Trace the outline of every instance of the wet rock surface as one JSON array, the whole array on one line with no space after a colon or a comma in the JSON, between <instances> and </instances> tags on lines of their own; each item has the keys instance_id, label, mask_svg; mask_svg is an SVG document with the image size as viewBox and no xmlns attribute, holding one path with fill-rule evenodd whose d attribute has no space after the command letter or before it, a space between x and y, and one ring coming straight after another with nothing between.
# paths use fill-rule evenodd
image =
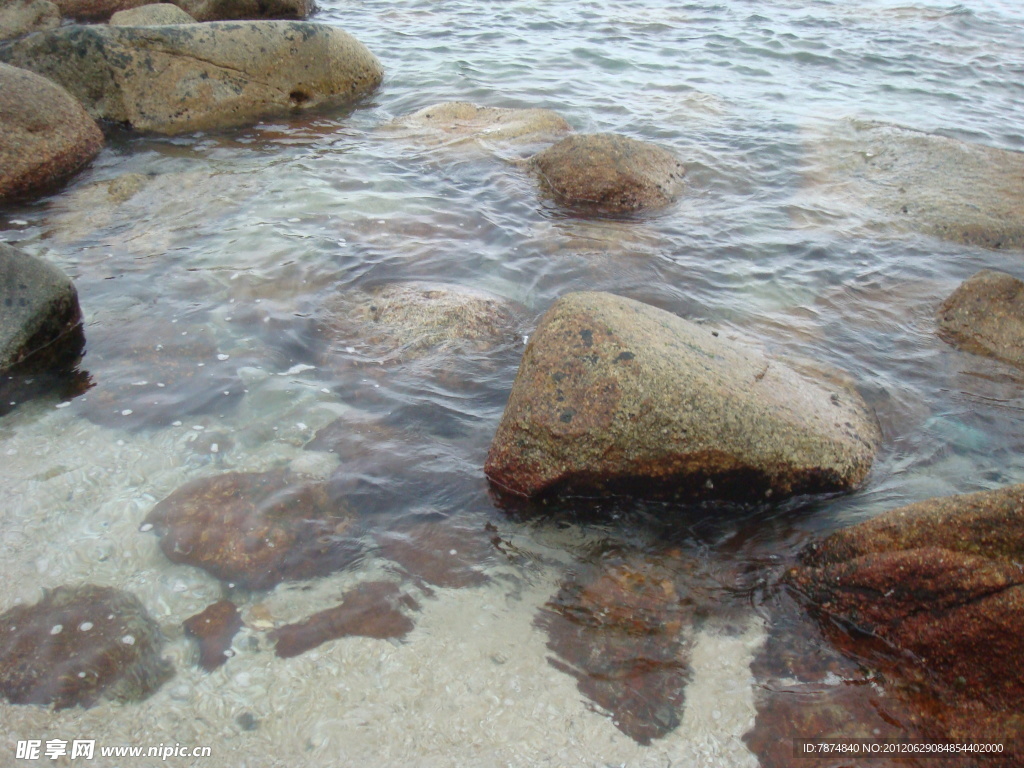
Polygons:
<instances>
[{"instance_id":1,"label":"wet rock surface","mask_svg":"<svg viewBox=\"0 0 1024 768\"><path fill-rule=\"evenodd\" d=\"M418 605L414 599L402 592L398 585L392 582L364 582L345 594L341 605L317 613L303 621L283 626L268 633L274 643L276 655L284 659L297 656L326 642L348 636L359 636L379 639L402 638L414 628L413 622L400 608L418 610Z\"/></svg>"},{"instance_id":2,"label":"wet rock surface","mask_svg":"<svg viewBox=\"0 0 1024 768\"><path fill-rule=\"evenodd\" d=\"M55 28L60 24L61 18L60 10L54 3L47 0L10 0L0 5L0 41L15 38L36 31Z\"/></svg>"},{"instance_id":3,"label":"wet rock surface","mask_svg":"<svg viewBox=\"0 0 1024 768\"><path fill-rule=\"evenodd\" d=\"M172 666L160 656L162 639L158 628L139 601L129 593L106 587L84 585L58 587L33 606L18 605L0 615L0 691L11 703L45 705L60 709L73 706L91 706L103 698L120 701L136 701L149 695L173 674Z\"/></svg>"},{"instance_id":4,"label":"wet rock surface","mask_svg":"<svg viewBox=\"0 0 1024 768\"><path fill-rule=\"evenodd\" d=\"M542 188L561 204L584 212L627 213L662 207L674 201L682 192L685 167L671 152L656 145L614 134L581 134L569 136L531 158L528 165L537 177Z\"/></svg>"},{"instance_id":5,"label":"wet rock surface","mask_svg":"<svg viewBox=\"0 0 1024 768\"><path fill-rule=\"evenodd\" d=\"M153 528L160 537L160 547L170 561L202 568L218 579L242 588L269 589L283 580L312 578L338 570L351 563L360 549L355 537L356 525L354 514L332 498L324 485L294 480L284 471L276 470L262 473L228 473L189 482L158 503L147 516L143 529Z\"/></svg>"},{"instance_id":6,"label":"wet rock surface","mask_svg":"<svg viewBox=\"0 0 1024 768\"><path fill-rule=\"evenodd\" d=\"M678 726L690 672L688 662L688 637L694 613L694 601L679 589L677 565L669 559L646 557L643 553L610 551L594 563L581 565L564 581L558 593L544 606L535 623L549 634L548 646L557 656L548 659L554 667L576 678L579 691L610 714L617 728L643 745L667 734Z\"/></svg>"},{"instance_id":7,"label":"wet rock surface","mask_svg":"<svg viewBox=\"0 0 1024 768\"><path fill-rule=\"evenodd\" d=\"M263 117L288 114L296 110L349 104L375 90L383 75L379 62L360 42L339 28L305 22L259 21L243 23L221 22L156 27L72 26L35 35L0 48L0 60L34 71L64 86L94 118L117 122L141 131L172 134L250 124Z\"/></svg>"},{"instance_id":8,"label":"wet rock surface","mask_svg":"<svg viewBox=\"0 0 1024 768\"><path fill-rule=\"evenodd\" d=\"M446 102L427 107L393 121L388 127L422 143L450 145L479 141L507 144L524 144L555 141L573 128L560 116L551 110L531 108L521 109L487 107L465 102Z\"/></svg>"},{"instance_id":9,"label":"wet rock surface","mask_svg":"<svg viewBox=\"0 0 1024 768\"><path fill-rule=\"evenodd\" d=\"M104 140L98 126L77 101L64 88L30 71L0 63L0 202L41 194L67 179L88 164L102 149Z\"/></svg>"},{"instance_id":10,"label":"wet rock surface","mask_svg":"<svg viewBox=\"0 0 1024 768\"><path fill-rule=\"evenodd\" d=\"M953 345L968 352L997 358L1024 369L1024 282L1008 274L992 270L984 270L977 273L958 287L940 306L937 315L940 336Z\"/></svg>"},{"instance_id":11,"label":"wet rock surface","mask_svg":"<svg viewBox=\"0 0 1024 768\"><path fill-rule=\"evenodd\" d=\"M153 3L117 12L110 17L109 24L116 26L145 26L195 23L196 19L177 6L169 3Z\"/></svg>"},{"instance_id":12,"label":"wet rock surface","mask_svg":"<svg viewBox=\"0 0 1024 768\"><path fill-rule=\"evenodd\" d=\"M212 604L198 614L190 617L183 622L185 633L197 640L199 648L199 665L207 671L211 671L225 663L234 637L243 624L240 614L235 604L228 600L221 600Z\"/></svg>"},{"instance_id":13,"label":"wet rock surface","mask_svg":"<svg viewBox=\"0 0 1024 768\"><path fill-rule=\"evenodd\" d=\"M464 588L486 583L489 579L482 569L499 552L491 540L493 536L481 527L473 527L445 518L417 522L396 526L377 535L376 539L382 556L398 564L414 578L442 588Z\"/></svg>"},{"instance_id":14,"label":"wet rock surface","mask_svg":"<svg viewBox=\"0 0 1024 768\"><path fill-rule=\"evenodd\" d=\"M857 120L842 121L811 145L807 180L816 191L835 198L847 212L857 212L879 223L922 232L950 241L996 249L1024 249L1024 221L1019 214L1024 202L1024 192L1019 181L1024 171L1024 153L1003 150L882 123Z\"/></svg>"},{"instance_id":15,"label":"wet rock surface","mask_svg":"<svg viewBox=\"0 0 1024 768\"><path fill-rule=\"evenodd\" d=\"M836 646L852 657L862 659L910 693L922 691L940 702L938 715L928 718L927 727L944 738L978 740L997 739L1018 747L1024 745L1024 726L1018 715L1024 701L1024 674L1019 671L1024 648L1018 628L1024 612L1024 485L992 491L928 500L889 512L837 533L805 552L804 563L786 576L808 602ZM969 717L984 725L986 739L970 733Z\"/></svg>"},{"instance_id":16,"label":"wet rock surface","mask_svg":"<svg viewBox=\"0 0 1024 768\"><path fill-rule=\"evenodd\" d=\"M610 492L749 500L779 499L795 493L851 490L864 481L878 445L878 427L861 398L841 376L804 366L797 370L786 362L657 308L607 293L576 293L563 296L544 316L530 339L485 465L486 476L500 489L532 498L553 493L606 494Z\"/></svg>"},{"instance_id":17,"label":"wet rock surface","mask_svg":"<svg viewBox=\"0 0 1024 768\"><path fill-rule=\"evenodd\" d=\"M182 8L198 21L205 22L227 20L279 19L306 19L318 9L314 0L176 0L175 4Z\"/></svg>"}]
</instances>

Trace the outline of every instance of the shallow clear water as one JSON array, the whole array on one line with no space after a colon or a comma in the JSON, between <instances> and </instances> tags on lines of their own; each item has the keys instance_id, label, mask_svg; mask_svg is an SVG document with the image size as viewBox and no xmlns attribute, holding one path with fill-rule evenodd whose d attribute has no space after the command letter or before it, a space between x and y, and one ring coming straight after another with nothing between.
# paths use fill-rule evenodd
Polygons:
<instances>
[{"instance_id":1,"label":"shallow clear water","mask_svg":"<svg viewBox=\"0 0 1024 768\"><path fill-rule=\"evenodd\" d=\"M761 586L810 538L913 500L1024 481L1021 380L1010 367L958 352L935 338L933 310L962 280L985 266L1018 274L1020 255L878 230L852 212L821 209L800 175L809 134L843 117L883 120L1005 149L1024 150L1024 10L1005 0L962 3L834 2L348 2L324 0L317 19L349 30L381 58L387 77L376 95L350 111L277 120L235 132L164 139L116 134L94 164L63 191L36 204L0 212L1 237L58 264L75 278L86 319L88 391L75 398L44 397L20 404L0 420L1 607L38 600L40 588L89 580L137 593L165 630L178 676L143 703L60 712L0 705L5 740L94 737L107 744L209 743L223 765L442 765L757 764L742 737L754 723L757 665L776 599ZM880 418L885 441L865 489L851 496L756 510L685 509L616 501L595 510L564 504L550 515L501 510L490 496L481 467L517 367L523 336L558 295L580 289L611 291L757 337L774 350L829 362L851 373ZM282 584L268 593L229 590L247 621L228 663L211 674L197 669L179 623L222 595L222 584L198 569L171 564L139 526L154 504L194 477L285 466L329 478L366 520L364 553L349 569L322 579ZM567 574L611 547L657 554L672 546L694 561L707 596L688 645L693 670L679 727L645 747L624 735L548 662L547 638L533 619ZM578 131L615 131L671 147L687 164L688 191L668 210L629 220L580 220L558 212L502 153L416 145L380 128L392 118L446 100L558 110ZM472 354L382 363L358 340L325 362L312 326L330 297L401 280L441 281L487 291L517 303L522 332ZM416 628L400 643L348 637L291 660L277 659L256 616L281 624L335 605L351 585L376 578L401 579L417 597ZM419 585L381 551L377 535L421 519L445 518L479 535L488 526L505 543L474 566L490 580L460 589ZM357 433L337 454L306 449L316 432L340 418ZM150 177L140 192L119 205L91 186L128 174Z\"/></svg>"}]
</instances>

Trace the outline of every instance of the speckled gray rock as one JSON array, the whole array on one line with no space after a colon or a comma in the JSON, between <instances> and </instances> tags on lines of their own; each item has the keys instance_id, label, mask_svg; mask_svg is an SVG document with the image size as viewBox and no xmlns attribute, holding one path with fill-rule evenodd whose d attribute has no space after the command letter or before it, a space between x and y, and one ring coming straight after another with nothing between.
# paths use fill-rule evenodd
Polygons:
<instances>
[{"instance_id":1,"label":"speckled gray rock","mask_svg":"<svg viewBox=\"0 0 1024 768\"><path fill-rule=\"evenodd\" d=\"M116 26L154 26L193 23L197 21L186 12L177 6L169 3L151 3L115 13L110 17L109 24Z\"/></svg>"},{"instance_id":2,"label":"speckled gray rock","mask_svg":"<svg viewBox=\"0 0 1024 768\"><path fill-rule=\"evenodd\" d=\"M0 40L5 40L21 36L36 31L55 28L60 24L61 16L60 11L56 5L48 0L4 0L0 5Z\"/></svg>"},{"instance_id":3,"label":"speckled gray rock","mask_svg":"<svg viewBox=\"0 0 1024 768\"><path fill-rule=\"evenodd\" d=\"M244 20L255 19L306 19L318 9L314 0L174 0L174 2L198 21Z\"/></svg>"},{"instance_id":4,"label":"speckled gray rock","mask_svg":"<svg viewBox=\"0 0 1024 768\"><path fill-rule=\"evenodd\" d=\"M561 116L551 110L534 108L520 109L485 107L466 102L446 102L427 107L393 121L388 127L402 130L405 134L422 143L448 145L480 140L505 144L523 144L556 140L573 129Z\"/></svg>"},{"instance_id":5,"label":"speckled gray rock","mask_svg":"<svg viewBox=\"0 0 1024 768\"><path fill-rule=\"evenodd\" d=\"M74 331L81 325L82 317L75 288L70 279L60 270L5 243L0 243L0 374L45 351L55 353L63 340L71 340Z\"/></svg>"},{"instance_id":6,"label":"speckled gray rock","mask_svg":"<svg viewBox=\"0 0 1024 768\"><path fill-rule=\"evenodd\" d=\"M947 342L968 352L997 358L1024 369L1024 282L1008 274L992 270L982 270L963 283L943 302L938 311L939 334Z\"/></svg>"},{"instance_id":7,"label":"speckled gray rock","mask_svg":"<svg viewBox=\"0 0 1024 768\"><path fill-rule=\"evenodd\" d=\"M661 207L674 201L682 192L685 167L671 152L656 145L614 134L580 134L567 137L533 157L528 165L538 178L542 188L561 204L587 212L626 213Z\"/></svg>"},{"instance_id":8,"label":"speckled gray rock","mask_svg":"<svg viewBox=\"0 0 1024 768\"><path fill-rule=\"evenodd\" d=\"M0 202L41 194L80 170L98 154L104 143L103 136L97 125L76 100L62 88L37 74L0 63Z\"/></svg>"},{"instance_id":9,"label":"speckled gray rock","mask_svg":"<svg viewBox=\"0 0 1024 768\"><path fill-rule=\"evenodd\" d=\"M1024 153L1003 150L877 122L850 120L840 122L826 134L812 141L806 177L813 192L834 199L836 209L878 224L919 231L950 241L998 249L1024 249L1024 183Z\"/></svg>"},{"instance_id":10,"label":"speckled gray rock","mask_svg":"<svg viewBox=\"0 0 1024 768\"><path fill-rule=\"evenodd\" d=\"M0 694L15 704L51 705L57 709L79 705L89 707L102 698L124 701L144 699L174 673L171 664L160 656L163 641L158 627L138 600L132 594L108 587L82 585L57 587L34 606L18 605L0 615Z\"/></svg>"},{"instance_id":11,"label":"speckled gray rock","mask_svg":"<svg viewBox=\"0 0 1024 768\"><path fill-rule=\"evenodd\" d=\"M869 470L880 438L876 422L859 396L840 375L788 363L657 308L611 294L587 292L563 295L542 318L527 347L512 392L487 458L485 472L493 483L515 494L533 497L559 492L593 494L624 492L642 495L756 500L806 492L846 491L859 486Z\"/></svg>"},{"instance_id":12,"label":"speckled gray rock","mask_svg":"<svg viewBox=\"0 0 1024 768\"><path fill-rule=\"evenodd\" d=\"M286 114L295 110L351 103L376 89L383 75L379 62L360 42L339 28L305 22L257 21L244 23L218 22L151 27L73 26L31 36L0 48L0 60L30 69L59 83L79 99L93 117L120 122L142 131L170 134L246 125L266 116Z\"/></svg>"}]
</instances>

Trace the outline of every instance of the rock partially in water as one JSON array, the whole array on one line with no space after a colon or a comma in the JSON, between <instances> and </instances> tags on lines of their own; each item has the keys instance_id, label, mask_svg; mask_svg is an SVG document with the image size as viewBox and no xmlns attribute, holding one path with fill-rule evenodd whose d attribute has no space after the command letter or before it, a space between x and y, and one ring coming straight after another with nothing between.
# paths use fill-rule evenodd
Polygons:
<instances>
[{"instance_id":1,"label":"rock partially in water","mask_svg":"<svg viewBox=\"0 0 1024 768\"><path fill-rule=\"evenodd\" d=\"M982 270L963 283L943 302L938 311L939 335L949 343L968 352L997 358L1020 368L1024 368L1024 282L1008 274L992 270Z\"/></svg>"},{"instance_id":2,"label":"rock partially in water","mask_svg":"<svg viewBox=\"0 0 1024 768\"><path fill-rule=\"evenodd\" d=\"M170 663L160 656L163 641L159 629L136 597L120 590L92 585L58 587L33 606L19 605L0 615L0 691L11 703L45 705L60 709L78 705L88 707L105 698L118 701L135 701L147 697L174 673Z\"/></svg>"},{"instance_id":3,"label":"rock partially in water","mask_svg":"<svg viewBox=\"0 0 1024 768\"><path fill-rule=\"evenodd\" d=\"M677 588L677 569L671 560L634 553L609 552L593 564L583 565L567 578L556 595L545 606L535 622L549 634L548 647L559 657L549 659L553 666L577 679L579 691L611 714L617 728L643 745L665 735L678 727L690 673L688 661L689 632L694 611L693 602Z\"/></svg>"},{"instance_id":4,"label":"rock partially in water","mask_svg":"<svg viewBox=\"0 0 1024 768\"><path fill-rule=\"evenodd\" d=\"M173 0L179 6L197 20L203 22L229 20L273 19L306 19L318 9L314 0Z\"/></svg>"},{"instance_id":5,"label":"rock partially in water","mask_svg":"<svg viewBox=\"0 0 1024 768\"><path fill-rule=\"evenodd\" d=\"M66 87L94 118L115 121L141 131L172 134L253 124L260 118L313 108L349 104L375 90L384 75L377 59L351 35L336 27L306 22L258 21L243 23L222 22L154 27L72 26L34 35L0 49L0 60L34 71Z\"/></svg>"},{"instance_id":6,"label":"rock partially in water","mask_svg":"<svg viewBox=\"0 0 1024 768\"><path fill-rule=\"evenodd\" d=\"M234 603L228 600L221 600L210 605L200 613L190 617L183 622L185 633L197 640L199 647L199 664L205 671L211 671L225 663L234 637L243 624L240 614Z\"/></svg>"},{"instance_id":7,"label":"rock partially in water","mask_svg":"<svg viewBox=\"0 0 1024 768\"><path fill-rule=\"evenodd\" d=\"M950 241L996 249L1024 249L1024 218L1019 214L1024 204L1024 189L1019 181L1024 173L1024 153L1002 150L877 122L845 120L811 144L807 178L814 190L836 200L842 211L855 211L879 223L922 232Z\"/></svg>"},{"instance_id":8,"label":"rock partially in water","mask_svg":"<svg viewBox=\"0 0 1024 768\"><path fill-rule=\"evenodd\" d=\"M110 17L109 24L116 26L152 26L195 23L196 19L177 6L170 3L152 3L116 12Z\"/></svg>"},{"instance_id":9,"label":"rock partially in water","mask_svg":"<svg viewBox=\"0 0 1024 768\"><path fill-rule=\"evenodd\" d=\"M393 121L388 128L402 131L402 135L427 145L459 145L471 142L481 142L515 145L553 142L573 129L561 116L551 110L534 108L518 109L485 107L466 102L446 102L427 107Z\"/></svg>"},{"instance_id":10,"label":"rock partially in water","mask_svg":"<svg viewBox=\"0 0 1024 768\"><path fill-rule=\"evenodd\" d=\"M351 563L359 552L354 514L328 493L325 485L293 481L287 473L278 470L260 473L228 473L190 481L157 504L145 519L160 537L160 548L171 561L202 568L215 577L236 586L251 589L268 589L285 580L307 579L337 571Z\"/></svg>"},{"instance_id":11,"label":"rock partially in water","mask_svg":"<svg viewBox=\"0 0 1024 768\"><path fill-rule=\"evenodd\" d=\"M488 582L488 576L481 570L497 553L491 534L480 527L470 527L449 518L428 520L392 528L377 535L376 539L382 556L399 564L413 577L442 588L462 588L475 586Z\"/></svg>"},{"instance_id":12,"label":"rock partially in water","mask_svg":"<svg viewBox=\"0 0 1024 768\"><path fill-rule=\"evenodd\" d=\"M538 178L542 188L561 204L588 213L627 213L658 208L673 202L682 193L685 167L671 152L656 145L614 134L583 134L569 136L534 156L528 165Z\"/></svg>"},{"instance_id":13,"label":"rock partially in water","mask_svg":"<svg viewBox=\"0 0 1024 768\"><path fill-rule=\"evenodd\" d=\"M1019 631L1024 611L1024 484L997 490L925 501L900 508L836 533L806 552L803 565L790 571L787 578L810 603L830 637L845 653L868 662L912 692L924 689L947 706L933 725L944 738L976 740L962 712L984 724L989 736L1024 747L1024 724L1018 716L1024 708L1024 638Z\"/></svg>"},{"instance_id":14,"label":"rock partially in water","mask_svg":"<svg viewBox=\"0 0 1024 768\"><path fill-rule=\"evenodd\" d=\"M378 639L402 638L415 627L412 620L400 609L401 605L416 611L419 607L415 600L401 591L398 585L392 582L364 582L345 594L341 605L316 613L304 621L283 626L269 633L270 639L276 643L275 653L282 658L294 657L331 640L349 636L360 636Z\"/></svg>"},{"instance_id":15,"label":"rock partially in water","mask_svg":"<svg viewBox=\"0 0 1024 768\"><path fill-rule=\"evenodd\" d=\"M421 357L433 352L456 353L462 350L482 351L507 343L516 335L518 318L511 302L486 292L451 284L411 282L386 284L370 292L360 291L336 295L325 307L319 318L318 333L329 346L325 356L325 366L345 348L352 347L362 354L376 357L385 362Z\"/></svg>"},{"instance_id":16,"label":"rock partially in water","mask_svg":"<svg viewBox=\"0 0 1024 768\"><path fill-rule=\"evenodd\" d=\"M528 498L554 493L602 494L619 491L644 495L735 499L755 501L801 493L845 491L858 487L870 469L879 439L877 424L856 391L839 375L767 356L762 350L656 308L608 293L570 293L555 302L532 334L484 467L488 478L500 488Z\"/></svg>"},{"instance_id":17,"label":"rock partially in water","mask_svg":"<svg viewBox=\"0 0 1024 768\"><path fill-rule=\"evenodd\" d=\"M0 202L41 194L67 179L88 164L102 149L104 142L103 135L94 121L68 91L38 74L13 66L0 63Z\"/></svg>"},{"instance_id":18,"label":"rock partially in water","mask_svg":"<svg viewBox=\"0 0 1024 768\"><path fill-rule=\"evenodd\" d=\"M36 31L51 29L60 25L61 17L59 7L49 0L9 0L0 5L0 41L15 38Z\"/></svg>"},{"instance_id":19,"label":"rock partially in water","mask_svg":"<svg viewBox=\"0 0 1024 768\"><path fill-rule=\"evenodd\" d=\"M67 387L74 377L70 372L81 356L83 346L82 317L75 286L62 271L5 243L0 243L0 413L6 412L10 404L55 387Z\"/></svg>"},{"instance_id":20,"label":"rock partially in water","mask_svg":"<svg viewBox=\"0 0 1024 768\"><path fill-rule=\"evenodd\" d=\"M146 314L129 312L89 326L85 361L93 387L74 401L75 411L100 424L127 429L165 427L190 416L211 412L220 415L235 407L244 394L244 386L236 371L246 363L246 355L223 353L210 326L200 321L178 322L177 318L158 317L148 310Z\"/></svg>"}]
</instances>

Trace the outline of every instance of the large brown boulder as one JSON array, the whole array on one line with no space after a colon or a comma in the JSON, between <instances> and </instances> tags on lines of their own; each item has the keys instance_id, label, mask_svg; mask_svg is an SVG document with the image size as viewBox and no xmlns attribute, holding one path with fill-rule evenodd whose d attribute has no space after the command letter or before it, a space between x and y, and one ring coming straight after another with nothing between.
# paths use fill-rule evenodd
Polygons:
<instances>
[{"instance_id":1,"label":"large brown boulder","mask_svg":"<svg viewBox=\"0 0 1024 768\"><path fill-rule=\"evenodd\" d=\"M575 293L564 296L543 316L527 347L506 408L488 455L485 471L493 483L516 494L533 497L557 491L595 493L623 490L648 495L775 499L795 493L851 490L864 481L879 441L878 427L862 400L845 381L805 366L799 369L756 348L723 338L718 332L647 305L607 293Z\"/></svg>"},{"instance_id":2,"label":"large brown boulder","mask_svg":"<svg viewBox=\"0 0 1024 768\"><path fill-rule=\"evenodd\" d=\"M970 711L996 735L1011 736L1024 745L1024 722L1013 725L1015 714L1024 711L1024 635L1020 633L1024 612L1024 484L998 490L930 500L903 507L839 532L806 551L803 564L789 572L787 579L804 595L834 637L840 625L856 630L837 639L845 650L878 666L888 676L908 683L914 691L924 687L957 711ZM947 735L974 737L956 717L945 717Z\"/></svg>"},{"instance_id":3,"label":"large brown boulder","mask_svg":"<svg viewBox=\"0 0 1024 768\"><path fill-rule=\"evenodd\" d=\"M0 59L34 71L59 83L80 100L92 116L122 123L138 130L167 134L224 128L252 123L263 117L318 107L351 103L376 89L383 75L379 62L360 42L339 28L306 22L260 21L243 23L219 22L151 27L73 26L31 36L0 48Z\"/></svg>"},{"instance_id":4,"label":"large brown boulder","mask_svg":"<svg viewBox=\"0 0 1024 768\"><path fill-rule=\"evenodd\" d=\"M0 202L42 193L77 172L94 158L103 146L103 135L94 121L67 91L43 77L17 67L0 64Z\"/></svg>"},{"instance_id":5,"label":"large brown boulder","mask_svg":"<svg viewBox=\"0 0 1024 768\"><path fill-rule=\"evenodd\" d=\"M47 0L5 0L0 6L0 40L15 38L36 31L55 28L60 25L61 17L60 10L54 3Z\"/></svg>"},{"instance_id":6,"label":"large brown boulder","mask_svg":"<svg viewBox=\"0 0 1024 768\"><path fill-rule=\"evenodd\" d=\"M246 20L257 19L306 19L318 9L314 0L174 0L174 3L198 21Z\"/></svg>"},{"instance_id":7,"label":"large brown boulder","mask_svg":"<svg viewBox=\"0 0 1024 768\"><path fill-rule=\"evenodd\" d=\"M963 283L943 302L938 311L939 335L955 346L968 352L997 358L1024 369L1024 282L1008 274L992 270L982 270Z\"/></svg>"},{"instance_id":8,"label":"large brown boulder","mask_svg":"<svg viewBox=\"0 0 1024 768\"><path fill-rule=\"evenodd\" d=\"M611 213L626 213L661 207L675 200L682 192L685 167L671 152L653 144L614 134L581 134L569 136L534 156L528 165L537 177L543 189L559 203L586 212Z\"/></svg>"},{"instance_id":9,"label":"large brown boulder","mask_svg":"<svg viewBox=\"0 0 1024 768\"><path fill-rule=\"evenodd\" d=\"M117 26L152 26L193 23L197 20L177 6L169 3L152 3L116 12L110 17L109 24Z\"/></svg>"},{"instance_id":10,"label":"large brown boulder","mask_svg":"<svg viewBox=\"0 0 1024 768\"><path fill-rule=\"evenodd\" d=\"M67 18L81 21L98 22L107 20L114 13L143 5L153 1L151 0L53 0L58 6L62 15Z\"/></svg>"},{"instance_id":11,"label":"large brown boulder","mask_svg":"<svg viewBox=\"0 0 1024 768\"><path fill-rule=\"evenodd\" d=\"M808 192L824 195L836 209L882 226L919 231L950 241L998 249L1024 249L1024 187L1019 180L1024 176L1024 153L998 149L876 122L845 120L811 142L807 172Z\"/></svg>"},{"instance_id":12,"label":"large brown boulder","mask_svg":"<svg viewBox=\"0 0 1024 768\"><path fill-rule=\"evenodd\" d=\"M163 640L159 628L135 596L109 587L82 585L57 587L34 605L17 605L0 615L0 694L14 704L52 705L56 710L77 705L88 707L105 698L121 701L139 700L151 694L174 672L171 664L160 656Z\"/></svg>"}]
</instances>

